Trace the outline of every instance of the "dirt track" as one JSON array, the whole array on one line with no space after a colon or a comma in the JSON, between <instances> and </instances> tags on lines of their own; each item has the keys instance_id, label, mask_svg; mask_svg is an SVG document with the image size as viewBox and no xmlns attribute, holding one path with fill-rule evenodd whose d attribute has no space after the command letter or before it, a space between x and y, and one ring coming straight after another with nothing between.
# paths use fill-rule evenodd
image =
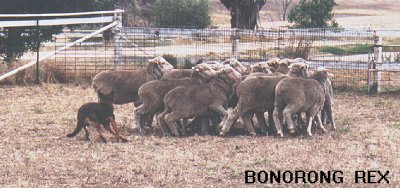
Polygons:
<instances>
[{"instance_id":1,"label":"dirt track","mask_svg":"<svg viewBox=\"0 0 400 188\"><path fill-rule=\"evenodd\" d=\"M213 185L217 187L244 186L244 170L343 170L345 184L331 184L331 186L363 186L352 184L354 171L371 169L390 170L390 185L384 184L383 187L394 187L400 185L400 110L400 96L391 96L371 97L352 94L336 94L335 108L338 130L324 135L318 134L311 138L286 138L237 136L225 138L210 136L197 136L181 138L164 138L156 136L127 136L131 119L132 105L116 106L117 123L121 126L122 134L129 139L130 143L114 143L111 134L105 135L112 142L108 144L100 144L94 129L90 129L93 142L85 142L82 133L72 140L64 136L74 129L77 109L83 102L96 101L96 96L89 86L46 84L41 87L33 86L22 87L18 86L8 87L0 87L0 185L8 185L14 187L57 187L62 186L121 187L148 186L186 187L191 186L196 187Z\"/></svg>"}]
</instances>

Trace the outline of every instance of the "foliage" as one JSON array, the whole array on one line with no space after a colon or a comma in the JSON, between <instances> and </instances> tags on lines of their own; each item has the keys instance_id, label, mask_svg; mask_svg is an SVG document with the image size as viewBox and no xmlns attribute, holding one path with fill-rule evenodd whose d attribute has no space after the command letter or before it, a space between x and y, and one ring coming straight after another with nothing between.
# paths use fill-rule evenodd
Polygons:
<instances>
[{"instance_id":1,"label":"foliage","mask_svg":"<svg viewBox=\"0 0 400 188\"><path fill-rule=\"evenodd\" d=\"M329 46L321 47L320 52L329 53L337 55L341 55L360 54L366 54L369 52L370 46L365 44L355 44L353 45L332 46Z\"/></svg>"},{"instance_id":2,"label":"foliage","mask_svg":"<svg viewBox=\"0 0 400 188\"><path fill-rule=\"evenodd\" d=\"M211 24L211 20L209 14L210 6L209 8L208 0L159 0L154 4L153 14L154 24L158 27L162 27L166 28L177 27L202 28L206 28Z\"/></svg>"},{"instance_id":3,"label":"foliage","mask_svg":"<svg viewBox=\"0 0 400 188\"><path fill-rule=\"evenodd\" d=\"M288 16L288 20L290 23L295 22L295 27L310 28L319 28L334 27L332 26L338 27L337 22L333 18L333 12L332 14L333 7L337 5L334 0L300 0L299 4L293 6L290 10ZM331 22L331 24L328 23Z\"/></svg>"},{"instance_id":4,"label":"foliage","mask_svg":"<svg viewBox=\"0 0 400 188\"><path fill-rule=\"evenodd\" d=\"M267 1L265 0L220 0L221 3L230 11L231 19L231 28L248 29L253 29L257 26L259 17L259 13L262 7L264 6Z\"/></svg>"}]
</instances>

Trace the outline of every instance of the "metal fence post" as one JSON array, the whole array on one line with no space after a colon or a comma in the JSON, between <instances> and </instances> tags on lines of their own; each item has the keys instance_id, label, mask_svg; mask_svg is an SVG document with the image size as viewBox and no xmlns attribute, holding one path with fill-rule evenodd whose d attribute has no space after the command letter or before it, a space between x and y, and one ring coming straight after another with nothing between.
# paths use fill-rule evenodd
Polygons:
<instances>
[{"instance_id":1,"label":"metal fence post","mask_svg":"<svg viewBox=\"0 0 400 188\"><path fill-rule=\"evenodd\" d=\"M231 32L232 44L232 51L231 58L234 58L238 59L238 48L240 37L238 31L238 29L236 28L234 28L232 34Z\"/></svg>"},{"instance_id":2,"label":"metal fence post","mask_svg":"<svg viewBox=\"0 0 400 188\"><path fill-rule=\"evenodd\" d=\"M121 43L122 31L122 12L117 12L115 13L114 14L114 21L118 22L118 23L112 30L113 35L114 39L114 64L117 70L122 68L121 66L123 63L121 57L122 59L122 47ZM122 9L116 9L116 11L120 11Z\"/></svg>"},{"instance_id":3,"label":"metal fence post","mask_svg":"<svg viewBox=\"0 0 400 188\"><path fill-rule=\"evenodd\" d=\"M382 53L382 47L383 41L382 37L377 35L375 30L374 32L374 67L376 71L375 80L376 78L377 89L376 89L378 94L379 93L381 92L381 81L382 77L381 72L379 69L379 68L383 62Z\"/></svg>"},{"instance_id":4,"label":"metal fence post","mask_svg":"<svg viewBox=\"0 0 400 188\"><path fill-rule=\"evenodd\" d=\"M36 22L36 41L37 39L36 44L36 84L40 84L40 77L39 64L39 60L40 44L40 34L39 23L39 19L37 19Z\"/></svg>"}]
</instances>

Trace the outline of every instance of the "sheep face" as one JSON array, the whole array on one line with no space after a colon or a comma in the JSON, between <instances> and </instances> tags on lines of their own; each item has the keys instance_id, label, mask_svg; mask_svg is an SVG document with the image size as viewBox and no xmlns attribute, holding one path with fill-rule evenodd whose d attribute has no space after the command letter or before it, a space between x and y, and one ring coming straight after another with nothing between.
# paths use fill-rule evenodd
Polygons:
<instances>
[{"instance_id":1,"label":"sheep face","mask_svg":"<svg viewBox=\"0 0 400 188\"><path fill-rule=\"evenodd\" d=\"M174 69L173 66L162 57L159 56L149 60L148 63L149 65L159 69L160 70L165 74L165 73L169 72Z\"/></svg>"},{"instance_id":2,"label":"sheep face","mask_svg":"<svg viewBox=\"0 0 400 188\"><path fill-rule=\"evenodd\" d=\"M282 59L284 60L280 60L278 63L276 71L283 74L287 74L289 72L289 68L290 62L288 59Z\"/></svg>"},{"instance_id":3,"label":"sheep face","mask_svg":"<svg viewBox=\"0 0 400 188\"><path fill-rule=\"evenodd\" d=\"M289 75L294 77L298 77L309 78L309 76L308 65L305 63L294 63L289 66Z\"/></svg>"},{"instance_id":4,"label":"sheep face","mask_svg":"<svg viewBox=\"0 0 400 188\"><path fill-rule=\"evenodd\" d=\"M209 64L199 64L194 67L193 68L194 72L200 73L198 74L203 78L208 79L210 78L218 75L218 72L213 69Z\"/></svg>"}]
</instances>

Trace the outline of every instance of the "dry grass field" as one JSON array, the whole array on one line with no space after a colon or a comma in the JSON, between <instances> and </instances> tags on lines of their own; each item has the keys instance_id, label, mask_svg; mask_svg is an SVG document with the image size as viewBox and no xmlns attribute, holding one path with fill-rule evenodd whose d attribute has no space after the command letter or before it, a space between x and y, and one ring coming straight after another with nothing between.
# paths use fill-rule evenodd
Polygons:
<instances>
[{"instance_id":1,"label":"dry grass field","mask_svg":"<svg viewBox=\"0 0 400 188\"><path fill-rule=\"evenodd\" d=\"M400 110L400 95L367 96L348 93L341 93L336 95L334 111L336 115L338 131L315 135L311 138L293 137L280 138L268 137L234 136L225 138L216 136L195 136L178 138L150 136L129 135L129 125L132 118L133 105L116 106L116 117L122 133L130 141L126 143L118 143L107 133L108 144L101 143L94 129L90 129L92 142L85 142L83 132L73 139L64 136L75 128L77 110L83 102L96 101L96 97L90 86L78 85L45 84L41 86L0 86L0 185L7 187L166 187L244 187L244 170L326 170L343 170L344 184L333 184L329 186L357 187L368 186L361 184L353 184L353 174L355 170L389 170L390 184L374 185L385 187L398 187L400 183ZM316 184L317 187L328 186L324 184Z\"/></svg>"}]
</instances>

